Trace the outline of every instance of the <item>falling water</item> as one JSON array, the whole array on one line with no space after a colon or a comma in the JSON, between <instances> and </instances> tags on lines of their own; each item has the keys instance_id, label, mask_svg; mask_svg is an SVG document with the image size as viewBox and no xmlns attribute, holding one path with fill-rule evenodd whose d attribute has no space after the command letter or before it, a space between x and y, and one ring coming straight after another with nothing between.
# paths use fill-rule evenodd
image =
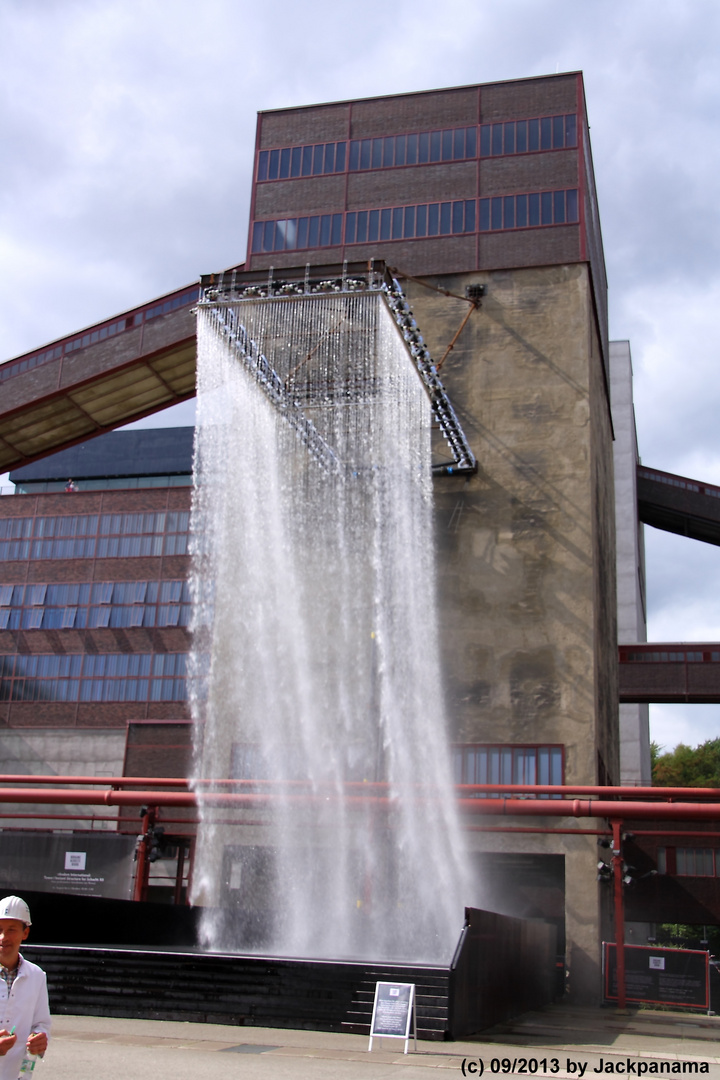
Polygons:
<instances>
[{"instance_id":1,"label":"falling water","mask_svg":"<svg viewBox=\"0 0 720 1080\"><path fill-rule=\"evenodd\" d=\"M194 901L207 907L202 932L208 948L317 957L447 961L457 940L467 897L463 853L455 814L438 663L432 519L429 401L382 294L367 292L240 301L198 311L198 407L193 532L194 645L191 660L191 703L195 720L197 777L258 780L255 788L274 793L268 804L230 813L202 804L195 868Z\"/></svg>"}]
</instances>

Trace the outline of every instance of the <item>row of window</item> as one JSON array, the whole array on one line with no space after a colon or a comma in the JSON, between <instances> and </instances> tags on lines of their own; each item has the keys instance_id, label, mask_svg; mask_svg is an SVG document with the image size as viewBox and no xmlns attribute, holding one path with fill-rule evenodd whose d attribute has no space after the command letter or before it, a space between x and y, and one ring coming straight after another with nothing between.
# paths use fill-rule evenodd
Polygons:
<instances>
[{"instance_id":1,"label":"row of window","mask_svg":"<svg viewBox=\"0 0 720 1080\"><path fill-rule=\"evenodd\" d=\"M252 253L308 249L348 244L420 238L432 236L519 229L579 222L578 189L562 190L396 207L255 222L252 231Z\"/></svg>"},{"instance_id":2,"label":"row of window","mask_svg":"<svg viewBox=\"0 0 720 1080\"><path fill-rule=\"evenodd\" d=\"M701 484L675 476L657 472L642 466L638 468L638 473L644 478L697 493L701 493L713 497L720 498L720 487L716 487L711 485Z\"/></svg>"},{"instance_id":3,"label":"row of window","mask_svg":"<svg viewBox=\"0 0 720 1080\"><path fill-rule=\"evenodd\" d=\"M103 582L14 585L0 585L0 606L17 608L44 605L55 606L101 604L125 604L190 603L190 590L188 582L184 580Z\"/></svg>"},{"instance_id":4,"label":"row of window","mask_svg":"<svg viewBox=\"0 0 720 1080\"><path fill-rule=\"evenodd\" d=\"M184 701L186 697L186 668L187 654L119 654L59 655L53 654L0 656L0 701L19 701L120 702L125 701Z\"/></svg>"},{"instance_id":5,"label":"row of window","mask_svg":"<svg viewBox=\"0 0 720 1080\"><path fill-rule=\"evenodd\" d=\"M455 783L460 784L563 785L563 749L561 745L538 746L477 746L457 746L453 748Z\"/></svg>"},{"instance_id":6,"label":"row of window","mask_svg":"<svg viewBox=\"0 0 720 1080\"><path fill-rule=\"evenodd\" d=\"M682 876L720 877L720 851L712 848L671 848L659 847L657 854L657 866L659 874L675 874Z\"/></svg>"},{"instance_id":7,"label":"row of window","mask_svg":"<svg viewBox=\"0 0 720 1080\"><path fill-rule=\"evenodd\" d=\"M347 167L350 172L382 169L412 165L474 159L478 156L478 126L470 126L390 136L263 150L258 153L257 182L305 177L344 172ZM577 146L577 119L575 113L547 117L480 125L479 140L480 157L500 156L568 148Z\"/></svg>"},{"instance_id":8,"label":"row of window","mask_svg":"<svg viewBox=\"0 0 720 1080\"><path fill-rule=\"evenodd\" d=\"M185 555L187 551L187 534L171 534L164 536L137 536L114 538L93 537L84 539L62 540L12 541L0 542L0 561L127 557Z\"/></svg>"},{"instance_id":9,"label":"row of window","mask_svg":"<svg viewBox=\"0 0 720 1080\"><path fill-rule=\"evenodd\" d=\"M136 514L72 515L0 519L0 561L27 560L185 555L187 551L189 512L158 512Z\"/></svg>"},{"instance_id":10,"label":"row of window","mask_svg":"<svg viewBox=\"0 0 720 1080\"><path fill-rule=\"evenodd\" d=\"M73 607L42 607L18 609L0 607L0 630L111 628L190 626L192 605L188 604L128 605Z\"/></svg>"},{"instance_id":11,"label":"row of window","mask_svg":"<svg viewBox=\"0 0 720 1080\"><path fill-rule=\"evenodd\" d=\"M106 536L136 534L157 534L187 532L189 525L189 512L178 512L124 513L21 517L0 519L0 539L94 536Z\"/></svg>"},{"instance_id":12,"label":"row of window","mask_svg":"<svg viewBox=\"0 0 720 1080\"><path fill-rule=\"evenodd\" d=\"M82 348L92 345L165 314L196 302L199 296L199 289L194 287L180 294L106 324L77 337L67 340L14 362L0 366L0 382L26 371L43 365Z\"/></svg>"},{"instance_id":13,"label":"row of window","mask_svg":"<svg viewBox=\"0 0 720 1080\"><path fill-rule=\"evenodd\" d=\"M704 662L705 657L703 651L695 651L686 650L682 651L647 651L637 652L631 651L623 652L623 660L631 662L650 662L654 663L665 662L693 662L697 663ZM720 662L720 651L713 651L707 654L711 662Z\"/></svg>"}]
</instances>

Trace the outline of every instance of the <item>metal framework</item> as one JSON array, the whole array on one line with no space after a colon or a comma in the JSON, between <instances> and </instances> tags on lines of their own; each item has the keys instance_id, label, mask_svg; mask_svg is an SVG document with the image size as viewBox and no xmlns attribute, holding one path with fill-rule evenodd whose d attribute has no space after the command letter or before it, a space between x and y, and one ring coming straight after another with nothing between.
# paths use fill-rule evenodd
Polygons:
<instances>
[{"instance_id":1,"label":"metal framework","mask_svg":"<svg viewBox=\"0 0 720 1080\"><path fill-rule=\"evenodd\" d=\"M271 269L266 282L249 284L235 273L202 279L203 288L198 307L209 310L220 334L228 340L242 362L255 376L259 385L287 422L293 427L311 455L325 471L342 474L342 466L335 452L303 411L301 404L248 333L232 308L240 302L276 299L306 299L323 295L356 295L361 292L374 292L382 295L401 335L431 403L433 415L451 451L454 464L433 466L434 474L450 475L477 472L477 462L425 344L398 280L385 268L375 269L371 260L367 273L349 275L345 262L341 277L311 278L309 264L302 279L292 278L275 279Z\"/></svg>"}]
</instances>

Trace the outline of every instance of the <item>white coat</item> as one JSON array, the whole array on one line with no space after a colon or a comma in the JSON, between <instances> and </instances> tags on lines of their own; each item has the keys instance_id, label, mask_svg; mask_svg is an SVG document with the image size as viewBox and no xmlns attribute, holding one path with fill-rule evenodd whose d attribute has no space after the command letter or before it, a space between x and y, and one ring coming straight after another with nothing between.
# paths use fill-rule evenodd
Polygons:
<instances>
[{"instance_id":1,"label":"white coat","mask_svg":"<svg viewBox=\"0 0 720 1080\"><path fill-rule=\"evenodd\" d=\"M51 1024L45 972L38 966L20 956L18 972L9 995L4 979L0 978L0 1029L11 1030L14 1025L17 1041L14 1046L4 1057L0 1057L0 1080L17 1080L28 1037L33 1032L43 1032L49 1036Z\"/></svg>"}]
</instances>

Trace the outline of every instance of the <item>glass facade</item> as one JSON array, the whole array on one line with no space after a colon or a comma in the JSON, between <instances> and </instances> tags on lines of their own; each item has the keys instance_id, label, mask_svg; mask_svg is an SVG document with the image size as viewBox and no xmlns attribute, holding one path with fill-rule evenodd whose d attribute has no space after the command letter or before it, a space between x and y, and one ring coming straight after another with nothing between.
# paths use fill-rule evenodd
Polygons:
<instances>
[{"instance_id":1,"label":"glass facade","mask_svg":"<svg viewBox=\"0 0 720 1080\"><path fill-rule=\"evenodd\" d=\"M0 561L185 555L187 551L189 512L162 512L41 516L0 519Z\"/></svg>"},{"instance_id":2,"label":"glass facade","mask_svg":"<svg viewBox=\"0 0 720 1080\"><path fill-rule=\"evenodd\" d=\"M148 653L138 654L112 653L94 654L66 654L0 655L0 701L95 702L157 702L184 701L186 697L186 653Z\"/></svg>"},{"instance_id":3,"label":"glass facade","mask_svg":"<svg viewBox=\"0 0 720 1080\"><path fill-rule=\"evenodd\" d=\"M563 189L550 191L487 198L387 207L312 217L255 221L252 232L252 253L319 248L360 243L414 239L437 236L520 229L579 223L578 189Z\"/></svg>"},{"instance_id":4,"label":"glass facade","mask_svg":"<svg viewBox=\"0 0 720 1080\"><path fill-rule=\"evenodd\" d=\"M18 585L0 585L0 629L62 629L189 626L191 606L188 582L184 580L157 581L100 582Z\"/></svg>"},{"instance_id":5,"label":"glass facade","mask_svg":"<svg viewBox=\"0 0 720 1080\"><path fill-rule=\"evenodd\" d=\"M286 147L258 151L256 179L261 182L345 172L356 172L491 157L573 148L577 146L577 116L573 113L522 120L418 132L321 144Z\"/></svg>"},{"instance_id":6,"label":"glass facade","mask_svg":"<svg viewBox=\"0 0 720 1080\"><path fill-rule=\"evenodd\" d=\"M512 746L494 745L456 745L453 749L455 782L459 784L562 785L564 781L563 747L559 745L516 745Z\"/></svg>"}]
</instances>

